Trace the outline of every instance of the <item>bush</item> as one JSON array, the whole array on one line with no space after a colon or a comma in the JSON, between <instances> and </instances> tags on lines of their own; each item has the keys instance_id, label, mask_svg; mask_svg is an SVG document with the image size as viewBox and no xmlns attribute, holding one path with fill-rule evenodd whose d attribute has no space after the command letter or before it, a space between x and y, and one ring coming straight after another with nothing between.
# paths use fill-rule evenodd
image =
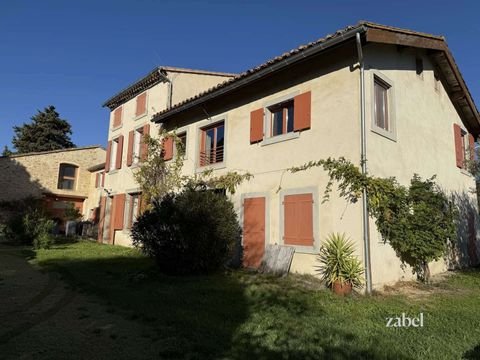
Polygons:
<instances>
[{"instance_id":1,"label":"bush","mask_svg":"<svg viewBox=\"0 0 480 360\"><path fill-rule=\"evenodd\" d=\"M48 219L42 211L34 208L35 209L28 209L25 214L18 214L10 218L5 227L4 232L7 240L17 243L27 245L32 245L36 248L49 248L53 241L52 234L55 224L53 220Z\"/></svg>"},{"instance_id":2,"label":"bush","mask_svg":"<svg viewBox=\"0 0 480 360\"><path fill-rule=\"evenodd\" d=\"M241 230L233 205L225 196L211 191L198 191L187 189L178 194L167 194L160 203L154 204L152 209L147 211L139 217L133 226L132 231L133 245L141 248L143 252L155 259L162 272L169 274L193 274L213 272L220 269L231 258L235 244L240 242Z\"/></svg>"}]
</instances>

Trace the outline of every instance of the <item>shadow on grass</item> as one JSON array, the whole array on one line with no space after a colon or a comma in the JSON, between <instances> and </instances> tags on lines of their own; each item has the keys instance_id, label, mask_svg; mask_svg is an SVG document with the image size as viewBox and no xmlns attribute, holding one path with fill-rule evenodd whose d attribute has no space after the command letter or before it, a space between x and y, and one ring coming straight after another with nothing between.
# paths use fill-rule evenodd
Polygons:
<instances>
[{"instance_id":1,"label":"shadow on grass","mask_svg":"<svg viewBox=\"0 0 480 360\"><path fill-rule=\"evenodd\" d=\"M478 344L478 345L464 353L462 359L471 360L479 360L480 358L480 344Z\"/></svg>"},{"instance_id":2,"label":"shadow on grass","mask_svg":"<svg viewBox=\"0 0 480 360\"><path fill-rule=\"evenodd\" d=\"M180 358L213 359L217 358L246 359L407 359L399 354L388 354L388 349L366 347L356 335L348 331L348 325L335 323L325 318L326 312L310 290L295 285L294 281L238 272L229 272L206 276L175 277L159 275L153 262L141 256L114 255L110 256L97 256L93 253L87 257L68 258L64 256L40 258L39 264L49 269L60 272L71 285L97 297L106 305L107 312L117 313L129 320L141 323L155 334L151 341L160 358L176 359Z\"/></svg>"}]
</instances>

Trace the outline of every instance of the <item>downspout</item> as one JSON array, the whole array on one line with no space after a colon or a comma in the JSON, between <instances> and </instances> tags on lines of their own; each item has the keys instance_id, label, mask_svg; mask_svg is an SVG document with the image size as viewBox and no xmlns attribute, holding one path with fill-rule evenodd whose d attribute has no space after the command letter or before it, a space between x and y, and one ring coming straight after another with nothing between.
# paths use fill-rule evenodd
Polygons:
<instances>
[{"instance_id":1,"label":"downspout","mask_svg":"<svg viewBox=\"0 0 480 360\"><path fill-rule=\"evenodd\" d=\"M360 67L360 96L361 112L360 116L361 124L361 167L363 176L367 174L366 139L365 107L365 84L364 61L360 33L356 33L356 40L358 56L358 60ZM371 294L372 290L371 268L370 249L369 224L368 195L365 187L364 186L362 197L363 232L364 248L364 254L366 289L366 294Z\"/></svg>"},{"instance_id":2,"label":"downspout","mask_svg":"<svg viewBox=\"0 0 480 360\"><path fill-rule=\"evenodd\" d=\"M158 72L161 77L166 81L168 82L168 86L167 105L166 103L167 109L170 109L172 106L172 100L173 88L173 84L171 80L164 74L163 74L161 69L158 69Z\"/></svg>"}]
</instances>

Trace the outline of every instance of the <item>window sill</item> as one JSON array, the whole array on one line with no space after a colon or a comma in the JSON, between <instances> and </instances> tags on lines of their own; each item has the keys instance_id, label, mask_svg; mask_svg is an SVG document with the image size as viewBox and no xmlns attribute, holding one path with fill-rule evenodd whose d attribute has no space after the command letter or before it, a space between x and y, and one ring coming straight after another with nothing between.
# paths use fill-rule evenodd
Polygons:
<instances>
[{"instance_id":1,"label":"window sill","mask_svg":"<svg viewBox=\"0 0 480 360\"><path fill-rule=\"evenodd\" d=\"M196 172L196 173L200 173L209 170L218 170L226 168L226 166L225 162L220 162L222 163L218 163L204 166L197 167Z\"/></svg>"},{"instance_id":2,"label":"window sill","mask_svg":"<svg viewBox=\"0 0 480 360\"><path fill-rule=\"evenodd\" d=\"M290 140L295 139L300 137L300 133L298 132L291 132L293 133L289 133L276 136L268 138L265 138L260 144L261 146L265 146L281 142Z\"/></svg>"},{"instance_id":3,"label":"window sill","mask_svg":"<svg viewBox=\"0 0 480 360\"><path fill-rule=\"evenodd\" d=\"M474 177L470 172L462 168L461 170L460 168L460 171L462 174L472 178Z\"/></svg>"},{"instance_id":4,"label":"window sill","mask_svg":"<svg viewBox=\"0 0 480 360\"><path fill-rule=\"evenodd\" d=\"M295 249L295 253L304 254L317 254L319 253L319 249L318 249L313 246L303 246L295 245L283 244L281 245L291 247Z\"/></svg>"},{"instance_id":5,"label":"window sill","mask_svg":"<svg viewBox=\"0 0 480 360\"><path fill-rule=\"evenodd\" d=\"M371 130L373 132L394 142L397 142L396 133L394 132L390 132L380 128L374 127L372 127Z\"/></svg>"},{"instance_id":6,"label":"window sill","mask_svg":"<svg viewBox=\"0 0 480 360\"><path fill-rule=\"evenodd\" d=\"M116 127L113 127L111 128L111 132L114 132L122 128L123 126L123 124L120 125Z\"/></svg>"},{"instance_id":7,"label":"window sill","mask_svg":"<svg viewBox=\"0 0 480 360\"><path fill-rule=\"evenodd\" d=\"M145 113L134 117L133 120L136 121L141 119L147 116L148 112L145 112Z\"/></svg>"},{"instance_id":8,"label":"window sill","mask_svg":"<svg viewBox=\"0 0 480 360\"><path fill-rule=\"evenodd\" d=\"M108 174L112 175L118 173L119 171L119 169L111 169L113 170L108 170L110 171L106 174Z\"/></svg>"}]
</instances>

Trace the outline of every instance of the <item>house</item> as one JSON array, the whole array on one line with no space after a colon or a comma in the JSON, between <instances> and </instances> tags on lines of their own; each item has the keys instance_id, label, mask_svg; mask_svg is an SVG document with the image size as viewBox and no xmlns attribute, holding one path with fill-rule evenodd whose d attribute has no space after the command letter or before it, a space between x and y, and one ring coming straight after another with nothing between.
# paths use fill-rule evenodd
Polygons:
<instances>
[{"instance_id":1,"label":"house","mask_svg":"<svg viewBox=\"0 0 480 360\"><path fill-rule=\"evenodd\" d=\"M92 218L92 210L99 205L92 202L96 199L89 196L94 185L90 168L95 165L102 163L105 159L105 150L99 146L87 146L74 148L21 154L0 157L0 202L6 203L31 197L36 198L41 198L47 212L63 222L65 218L65 210L71 206L80 211L85 221Z\"/></svg>"},{"instance_id":2,"label":"house","mask_svg":"<svg viewBox=\"0 0 480 360\"><path fill-rule=\"evenodd\" d=\"M408 184L414 173L424 178L436 175L436 181L463 204L457 251L453 258L431 264L431 273L435 274L457 264L466 265L478 262L478 210L475 196L470 190L475 189L475 178L467 171L466 162L472 156L474 141L480 133L480 116L458 67L443 37L361 21L318 40L285 53L212 88L148 116L153 123L186 135L186 159L183 171L188 175L212 168L218 175L232 170L249 172L255 176L253 180L243 183L231 197L243 227L244 264L253 268L259 265L266 244L280 244L296 248L290 271L315 274L316 255L324 238L331 232L344 232L355 241L358 255L370 269L371 277L370 283L374 286L412 277L411 270L403 268L393 249L383 241L372 219L365 216L361 204L349 204L334 192L328 202L322 203L323 193L329 179L324 171L319 168L293 174L286 170L313 160L344 157L359 165L363 157L369 174L384 177L395 176L401 184Z\"/></svg>"},{"instance_id":3,"label":"house","mask_svg":"<svg viewBox=\"0 0 480 360\"><path fill-rule=\"evenodd\" d=\"M103 106L111 109L103 187L105 191L101 199L99 241L112 244L127 245L131 244L129 230L140 208L140 190L133 177L133 173L146 153L146 147L143 143L143 135L158 136L160 126L151 122L152 115L170 107L200 92L205 91L233 77L233 74L163 66L154 69L145 76L107 100ZM186 133L179 134L185 138Z\"/></svg>"}]
</instances>

